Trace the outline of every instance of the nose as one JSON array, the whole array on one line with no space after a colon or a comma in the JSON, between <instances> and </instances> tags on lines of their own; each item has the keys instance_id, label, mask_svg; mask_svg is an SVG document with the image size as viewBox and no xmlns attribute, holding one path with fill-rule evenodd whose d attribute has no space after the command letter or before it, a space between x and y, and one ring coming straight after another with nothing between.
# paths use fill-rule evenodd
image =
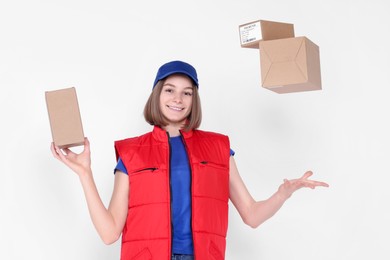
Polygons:
<instances>
[{"instance_id":1,"label":"nose","mask_svg":"<svg viewBox=\"0 0 390 260\"><path fill-rule=\"evenodd\" d=\"M181 103L182 101L182 95L179 93L175 93L173 97L173 101L177 103Z\"/></svg>"}]
</instances>

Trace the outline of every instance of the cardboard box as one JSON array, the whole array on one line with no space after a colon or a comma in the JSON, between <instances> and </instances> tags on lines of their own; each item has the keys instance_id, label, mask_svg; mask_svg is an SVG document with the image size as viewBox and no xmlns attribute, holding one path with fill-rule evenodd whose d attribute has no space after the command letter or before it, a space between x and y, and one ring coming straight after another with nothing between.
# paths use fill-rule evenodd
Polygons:
<instances>
[{"instance_id":1,"label":"cardboard box","mask_svg":"<svg viewBox=\"0 0 390 260\"><path fill-rule=\"evenodd\" d=\"M53 141L60 149L65 148L82 145L84 144L84 135L79 107L75 88L69 88L45 92L45 96L51 129Z\"/></svg>"},{"instance_id":2,"label":"cardboard box","mask_svg":"<svg viewBox=\"0 0 390 260\"><path fill-rule=\"evenodd\" d=\"M276 40L277 39L291 38L295 36L294 33L294 28L293 24L276 22L272 22L263 20L258 20L253 22L245 24L239 26L240 37L241 43L241 47L246 48L253 48L258 49L260 41Z\"/></svg>"},{"instance_id":3,"label":"cardboard box","mask_svg":"<svg viewBox=\"0 0 390 260\"><path fill-rule=\"evenodd\" d=\"M277 93L286 93L317 90L322 89L321 82L320 64L319 53L319 47L306 37L294 37L294 29L292 24L288 24L268 21L257 21L240 26L241 46L245 48L260 48L260 54L261 73L262 81L262 86ZM260 35L254 36L259 32L258 27L261 27L262 40Z\"/></svg>"}]
</instances>

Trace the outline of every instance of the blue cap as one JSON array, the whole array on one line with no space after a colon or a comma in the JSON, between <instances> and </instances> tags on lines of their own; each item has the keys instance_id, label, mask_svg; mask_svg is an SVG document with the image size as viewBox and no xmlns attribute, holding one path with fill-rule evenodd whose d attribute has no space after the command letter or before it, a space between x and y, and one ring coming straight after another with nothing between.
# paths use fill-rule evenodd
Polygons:
<instances>
[{"instance_id":1,"label":"blue cap","mask_svg":"<svg viewBox=\"0 0 390 260\"><path fill-rule=\"evenodd\" d=\"M155 87L158 81L164 79L173 74L184 74L191 78L197 87L199 86L198 82L197 73L194 67L191 65L182 61L171 61L161 66L158 71L153 85L153 89Z\"/></svg>"}]
</instances>

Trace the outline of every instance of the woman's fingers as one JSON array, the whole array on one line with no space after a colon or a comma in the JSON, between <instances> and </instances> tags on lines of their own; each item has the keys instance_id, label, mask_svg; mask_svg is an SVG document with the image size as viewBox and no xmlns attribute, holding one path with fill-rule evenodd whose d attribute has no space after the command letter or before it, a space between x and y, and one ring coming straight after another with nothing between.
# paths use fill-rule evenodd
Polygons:
<instances>
[{"instance_id":1,"label":"woman's fingers","mask_svg":"<svg viewBox=\"0 0 390 260\"><path fill-rule=\"evenodd\" d=\"M289 181L291 183L295 186L296 190L297 189L304 187L312 188L313 189L318 186L326 187L330 187L329 186L327 183L319 181L318 181L307 179L313 175L313 172L309 171L307 171L301 178ZM286 183L286 180L283 181Z\"/></svg>"},{"instance_id":2,"label":"woman's fingers","mask_svg":"<svg viewBox=\"0 0 390 260\"><path fill-rule=\"evenodd\" d=\"M319 181L309 180L308 178L312 176L313 174L313 172L311 171L307 171L301 178L300 180L304 182L305 186L312 188L315 188L317 186L329 187L329 185L327 183Z\"/></svg>"},{"instance_id":3,"label":"woman's fingers","mask_svg":"<svg viewBox=\"0 0 390 260\"><path fill-rule=\"evenodd\" d=\"M51 146L50 148L53 155L56 159L60 159L58 155L57 149L56 148L54 144L54 141L53 143L52 141Z\"/></svg>"},{"instance_id":4,"label":"woman's fingers","mask_svg":"<svg viewBox=\"0 0 390 260\"><path fill-rule=\"evenodd\" d=\"M304 185L302 186L308 187L314 189L316 187L320 186L325 187L329 187L329 185L327 183L319 181L309 180L306 179L301 181L301 183Z\"/></svg>"},{"instance_id":5,"label":"woman's fingers","mask_svg":"<svg viewBox=\"0 0 390 260\"><path fill-rule=\"evenodd\" d=\"M84 139L84 146L85 148L89 148L90 144L89 140L86 136Z\"/></svg>"},{"instance_id":6,"label":"woman's fingers","mask_svg":"<svg viewBox=\"0 0 390 260\"><path fill-rule=\"evenodd\" d=\"M69 148L64 148L62 149L65 153L65 155L74 154Z\"/></svg>"},{"instance_id":7,"label":"woman's fingers","mask_svg":"<svg viewBox=\"0 0 390 260\"><path fill-rule=\"evenodd\" d=\"M52 153L54 156L56 158L62 161L62 160L64 157L64 155L58 147L53 143L52 142L51 149Z\"/></svg>"},{"instance_id":8,"label":"woman's fingers","mask_svg":"<svg viewBox=\"0 0 390 260\"><path fill-rule=\"evenodd\" d=\"M306 172L305 172L303 176L302 175L301 179L307 179L313 175L313 172L312 171L308 171Z\"/></svg>"},{"instance_id":9,"label":"woman's fingers","mask_svg":"<svg viewBox=\"0 0 390 260\"><path fill-rule=\"evenodd\" d=\"M319 186L326 187L330 187L327 183L319 181L316 181L308 179L308 178L314 174L310 171L307 171L301 178L297 179L287 180L289 179L284 179L282 184L279 189L284 194L286 198L290 197L294 192L302 188L309 188L314 189Z\"/></svg>"},{"instance_id":10,"label":"woman's fingers","mask_svg":"<svg viewBox=\"0 0 390 260\"><path fill-rule=\"evenodd\" d=\"M59 155L60 160L64 162L66 161L66 156L62 151L62 150L57 147L56 146L56 150L58 157Z\"/></svg>"},{"instance_id":11,"label":"woman's fingers","mask_svg":"<svg viewBox=\"0 0 390 260\"><path fill-rule=\"evenodd\" d=\"M318 186L329 187L329 184L325 183L326 182L317 181L313 181L315 186Z\"/></svg>"}]
</instances>

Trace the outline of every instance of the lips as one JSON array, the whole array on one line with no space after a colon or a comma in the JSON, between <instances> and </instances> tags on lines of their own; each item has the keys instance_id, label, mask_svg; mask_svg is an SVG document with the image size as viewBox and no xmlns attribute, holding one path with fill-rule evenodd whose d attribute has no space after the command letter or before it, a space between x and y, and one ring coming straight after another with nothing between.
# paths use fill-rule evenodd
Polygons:
<instances>
[{"instance_id":1,"label":"lips","mask_svg":"<svg viewBox=\"0 0 390 260\"><path fill-rule=\"evenodd\" d=\"M168 108L172 110L179 111L181 111L185 109L181 107L171 106L167 105Z\"/></svg>"}]
</instances>

